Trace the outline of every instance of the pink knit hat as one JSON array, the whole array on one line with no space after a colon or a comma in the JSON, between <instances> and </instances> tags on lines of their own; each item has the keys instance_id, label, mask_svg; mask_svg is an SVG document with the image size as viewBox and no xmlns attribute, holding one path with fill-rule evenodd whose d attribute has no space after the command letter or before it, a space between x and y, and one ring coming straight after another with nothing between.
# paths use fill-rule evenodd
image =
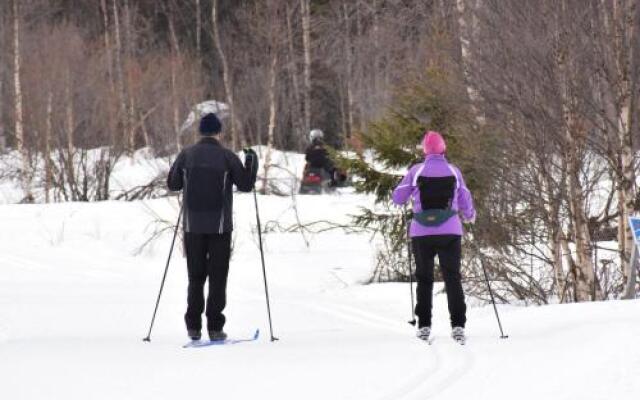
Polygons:
<instances>
[{"instance_id":1,"label":"pink knit hat","mask_svg":"<svg viewBox=\"0 0 640 400\"><path fill-rule=\"evenodd\" d=\"M445 153L446 149L446 144L443 138L440 133L433 131L428 131L425 135L423 141L423 147L425 155L440 154Z\"/></svg>"}]
</instances>

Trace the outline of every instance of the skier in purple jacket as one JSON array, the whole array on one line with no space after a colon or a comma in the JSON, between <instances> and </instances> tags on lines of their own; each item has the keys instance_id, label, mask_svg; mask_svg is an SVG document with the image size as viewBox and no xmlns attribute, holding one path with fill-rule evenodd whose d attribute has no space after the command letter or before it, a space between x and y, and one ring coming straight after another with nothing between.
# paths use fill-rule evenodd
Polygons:
<instances>
[{"instance_id":1,"label":"skier in purple jacket","mask_svg":"<svg viewBox=\"0 0 640 400\"><path fill-rule=\"evenodd\" d=\"M416 260L417 300L415 311L418 318L417 338L428 341L431 332L432 300L434 277L434 256L438 256L440 267L445 285L452 328L452 338L463 345L465 340L464 329L466 321L466 306L461 281L460 267L461 261L461 238L463 234L462 222L471 224L475 222L476 214L470 192L467 188L460 170L448 162L445 156L446 144L440 133L430 131L425 134L423 141L425 161L410 168L407 174L395 189L392 195L393 202L397 205L406 204L411 198L413 202L413 218L409 231L414 255Z\"/></svg>"}]
</instances>

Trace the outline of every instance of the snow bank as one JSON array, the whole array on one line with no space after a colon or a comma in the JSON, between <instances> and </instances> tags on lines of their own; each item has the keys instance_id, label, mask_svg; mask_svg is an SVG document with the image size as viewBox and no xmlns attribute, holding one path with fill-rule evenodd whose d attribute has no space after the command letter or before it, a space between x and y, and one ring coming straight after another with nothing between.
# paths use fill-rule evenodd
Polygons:
<instances>
[{"instance_id":1,"label":"snow bank","mask_svg":"<svg viewBox=\"0 0 640 400\"><path fill-rule=\"evenodd\" d=\"M164 181L170 165L175 156L167 157L155 157L148 147L137 151L131 156L124 155L119 158L113 168L109 183L110 191L110 198L114 199L135 188L145 186L158 179ZM299 182L302 176L305 162L303 154L282 151L274 149L271 156L271 161L268 173L268 186L276 189L282 194L296 193L299 187ZM11 152L0 156L0 204L14 204L19 202L25 197L17 173L21 167L17 152ZM33 193L37 203L43 203L45 198L42 173L44 169L43 160L37 160L35 164L38 172L33 178ZM255 146L254 149L260 157L260 165L259 176L264 178L266 146ZM87 165L94 165L100 158L100 148L87 151ZM155 197L167 195L163 185L153 191ZM264 183L261 178L256 186L260 189ZM238 152L238 156L244 160L243 152Z\"/></svg>"}]
</instances>

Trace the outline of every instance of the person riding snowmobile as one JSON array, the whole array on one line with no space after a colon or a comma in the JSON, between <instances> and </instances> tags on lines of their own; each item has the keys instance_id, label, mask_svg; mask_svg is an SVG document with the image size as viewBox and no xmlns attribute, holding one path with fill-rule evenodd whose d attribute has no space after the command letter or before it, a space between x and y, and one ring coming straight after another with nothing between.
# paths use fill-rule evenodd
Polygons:
<instances>
[{"instance_id":1,"label":"person riding snowmobile","mask_svg":"<svg viewBox=\"0 0 640 400\"><path fill-rule=\"evenodd\" d=\"M330 190L336 187L338 181L346 179L346 177L336 169L330 158L324 142L324 133L319 129L312 129L309 136L311 144L307 148L305 154L306 165L304 170L300 193L315 193L319 194L325 191Z\"/></svg>"},{"instance_id":2,"label":"person riding snowmobile","mask_svg":"<svg viewBox=\"0 0 640 400\"><path fill-rule=\"evenodd\" d=\"M310 138L311 144L307 148L305 154L305 158L308 168L323 169L329 176L334 170L333 164L330 159L324 143L324 133L319 129L313 129L310 133Z\"/></svg>"}]
</instances>

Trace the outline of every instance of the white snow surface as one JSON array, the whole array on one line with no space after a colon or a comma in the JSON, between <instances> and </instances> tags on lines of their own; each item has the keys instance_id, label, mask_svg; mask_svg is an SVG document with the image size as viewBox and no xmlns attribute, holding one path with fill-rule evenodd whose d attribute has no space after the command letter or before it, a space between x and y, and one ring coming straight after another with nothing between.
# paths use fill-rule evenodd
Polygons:
<instances>
[{"instance_id":1,"label":"white snow surface","mask_svg":"<svg viewBox=\"0 0 640 400\"><path fill-rule=\"evenodd\" d=\"M186 266L179 243L172 259L151 342L144 342L172 237L169 230L141 253L135 252L154 229L154 214L173 222L178 214L175 198L138 202L73 203L42 205L0 205L0 380L0 399L284 399L635 399L640 392L640 346L640 301L625 301L539 307L498 307L509 339L500 340L492 307L476 305L468 310L468 344L463 347L450 340L445 296L437 295L434 308L434 344L430 346L416 339L409 323L409 284L363 284L372 269L374 246L367 235L347 234L339 230L309 236L309 248L299 233L268 232L265 236L266 256L274 329L280 341L270 342L259 253L256 238L253 195L238 194L235 203L235 251L230 270L226 329L231 337L243 338L259 328L262 334L257 342L183 350L187 338L183 322L186 298ZM346 194L327 196L297 196L300 221L306 222L324 219L347 223L349 214L372 201L369 197ZM258 196L263 222L278 220L284 227L296 221L290 197Z\"/></svg>"}]
</instances>

